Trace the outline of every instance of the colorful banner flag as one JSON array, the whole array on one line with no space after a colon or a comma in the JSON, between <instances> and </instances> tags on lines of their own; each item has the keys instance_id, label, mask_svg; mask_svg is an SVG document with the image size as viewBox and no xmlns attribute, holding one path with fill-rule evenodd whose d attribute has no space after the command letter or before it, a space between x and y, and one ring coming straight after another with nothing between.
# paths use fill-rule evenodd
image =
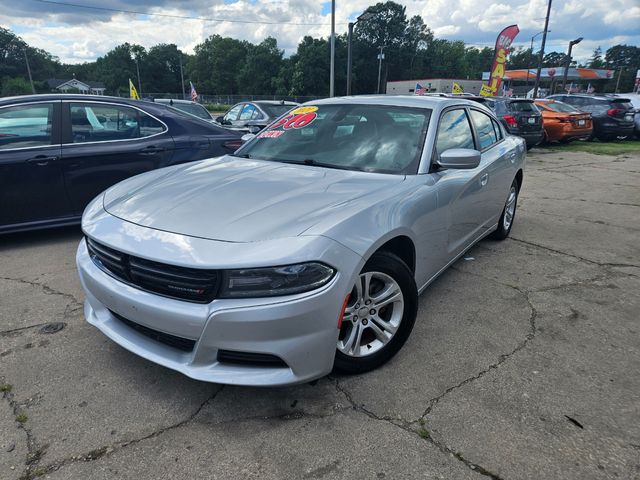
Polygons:
<instances>
[{"instance_id":1,"label":"colorful banner flag","mask_svg":"<svg viewBox=\"0 0 640 480\"><path fill-rule=\"evenodd\" d=\"M487 85L482 85L479 93L480 95L485 97L488 96L493 96L493 92L489 86Z\"/></svg>"},{"instance_id":2,"label":"colorful banner flag","mask_svg":"<svg viewBox=\"0 0 640 480\"><path fill-rule=\"evenodd\" d=\"M131 99L135 99L139 100L140 98L138 93L131 79L129 79L130 97Z\"/></svg>"},{"instance_id":3,"label":"colorful banner flag","mask_svg":"<svg viewBox=\"0 0 640 480\"><path fill-rule=\"evenodd\" d=\"M419 83L416 83L416 85L414 91L414 95L425 95L427 92L426 88L421 86Z\"/></svg>"},{"instance_id":4,"label":"colorful banner flag","mask_svg":"<svg viewBox=\"0 0 640 480\"><path fill-rule=\"evenodd\" d=\"M452 93L455 94L463 94L464 92L462 87L458 84L454 82L452 88Z\"/></svg>"},{"instance_id":5,"label":"colorful banner flag","mask_svg":"<svg viewBox=\"0 0 640 480\"><path fill-rule=\"evenodd\" d=\"M190 95L193 102L196 102L198 99L198 95L194 86L192 82L190 82Z\"/></svg>"},{"instance_id":6,"label":"colorful banner flag","mask_svg":"<svg viewBox=\"0 0 640 480\"><path fill-rule=\"evenodd\" d=\"M508 53L513 41L519 32L519 29L517 25L512 25L507 27L499 34L496 42L494 59L490 74L490 78L488 86L487 86L491 93L492 94L488 95L486 89L482 88L480 94L484 96L494 96L500 91L500 87L505 73L505 64Z\"/></svg>"}]
</instances>

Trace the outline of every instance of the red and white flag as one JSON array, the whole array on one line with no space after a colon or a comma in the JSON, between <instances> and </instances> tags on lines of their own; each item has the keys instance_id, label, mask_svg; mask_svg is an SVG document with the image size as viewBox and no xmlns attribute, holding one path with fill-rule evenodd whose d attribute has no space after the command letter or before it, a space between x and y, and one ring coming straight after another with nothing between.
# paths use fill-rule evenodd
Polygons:
<instances>
[{"instance_id":1,"label":"red and white flag","mask_svg":"<svg viewBox=\"0 0 640 480\"><path fill-rule=\"evenodd\" d=\"M190 90L191 88L190 94L192 101L196 102L198 99L198 95L196 90L192 82L190 82Z\"/></svg>"}]
</instances>

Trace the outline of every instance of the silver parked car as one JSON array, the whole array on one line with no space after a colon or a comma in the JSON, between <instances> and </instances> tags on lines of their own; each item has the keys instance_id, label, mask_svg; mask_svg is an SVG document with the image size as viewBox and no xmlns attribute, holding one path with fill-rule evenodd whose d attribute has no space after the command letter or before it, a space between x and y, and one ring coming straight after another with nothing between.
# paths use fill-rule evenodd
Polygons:
<instances>
[{"instance_id":1,"label":"silver parked car","mask_svg":"<svg viewBox=\"0 0 640 480\"><path fill-rule=\"evenodd\" d=\"M364 372L387 362L408 339L416 317L418 295L446 268L482 237L507 238L513 224L517 199L522 182L526 148L523 139L508 135L489 109L480 104L460 98L371 96L327 99L303 105L270 125L232 155L157 170L123 181L96 198L86 209L81 226L86 236L78 247L77 264L86 299L86 320L123 347L147 359L199 380L240 385L280 385L308 381L328 374L334 367L347 372Z\"/></svg>"}]
</instances>

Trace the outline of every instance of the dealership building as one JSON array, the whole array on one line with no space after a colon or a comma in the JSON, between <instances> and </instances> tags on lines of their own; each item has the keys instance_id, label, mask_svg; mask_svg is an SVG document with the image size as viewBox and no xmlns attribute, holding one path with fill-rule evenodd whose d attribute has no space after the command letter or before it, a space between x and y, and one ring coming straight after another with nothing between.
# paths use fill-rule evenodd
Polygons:
<instances>
[{"instance_id":1,"label":"dealership building","mask_svg":"<svg viewBox=\"0 0 640 480\"><path fill-rule=\"evenodd\" d=\"M418 84L429 93L452 93L453 85L455 83L462 87L464 93L479 94L483 81L479 80L440 78L428 78L426 79L420 79L396 81L387 82L386 90L386 94L391 95L411 95L415 93L416 84Z\"/></svg>"}]
</instances>

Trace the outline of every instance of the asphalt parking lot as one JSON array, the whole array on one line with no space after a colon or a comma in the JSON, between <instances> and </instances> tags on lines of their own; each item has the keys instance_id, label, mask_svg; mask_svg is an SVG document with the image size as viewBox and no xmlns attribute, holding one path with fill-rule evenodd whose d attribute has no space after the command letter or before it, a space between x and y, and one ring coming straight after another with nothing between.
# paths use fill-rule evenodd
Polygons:
<instances>
[{"instance_id":1,"label":"asphalt parking lot","mask_svg":"<svg viewBox=\"0 0 640 480\"><path fill-rule=\"evenodd\" d=\"M159 479L206 478L315 479L346 478L381 479L640 479L640 170L640 153L611 157L572 152L531 151L512 238L504 242L482 241L421 295L417 324L405 348L383 369L361 376L333 375L310 384L278 389L252 389L200 383L127 353L82 320L82 292L75 273L74 253L81 234L77 228L0 237L0 430L0 479Z\"/></svg>"}]
</instances>

